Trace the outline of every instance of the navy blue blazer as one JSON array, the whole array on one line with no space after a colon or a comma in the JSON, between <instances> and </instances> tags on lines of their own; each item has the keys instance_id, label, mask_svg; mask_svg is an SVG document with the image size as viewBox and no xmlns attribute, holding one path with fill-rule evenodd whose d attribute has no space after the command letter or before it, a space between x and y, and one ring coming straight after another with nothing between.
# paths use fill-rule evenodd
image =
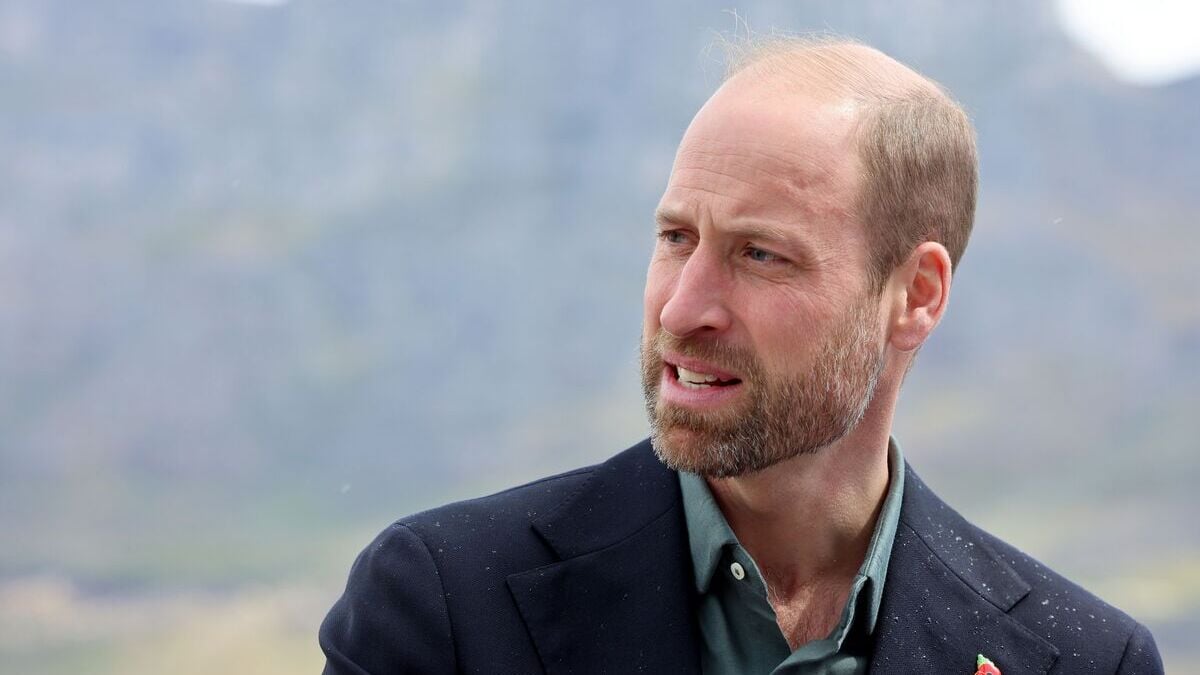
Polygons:
<instances>
[{"instance_id":1,"label":"navy blue blazer","mask_svg":"<svg viewBox=\"0 0 1200 675\"><path fill-rule=\"evenodd\" d=\"M413 673L427 674L472 673L534 674L637 673L700 673L694 583L677 475L657 461L647 440L605 462L482 498L446 506L399 520L375 539L354 563L345 592L320 626L320 643L327 657L326 675ZM1088 673L1154 675L1163 671L1154 641L1145 627L1007 544L968 523L930 491L908 467L902 508L873 645L871 673L974 673L976 654L988 655L1006 675Z\"/></svg>"}]
</instances>

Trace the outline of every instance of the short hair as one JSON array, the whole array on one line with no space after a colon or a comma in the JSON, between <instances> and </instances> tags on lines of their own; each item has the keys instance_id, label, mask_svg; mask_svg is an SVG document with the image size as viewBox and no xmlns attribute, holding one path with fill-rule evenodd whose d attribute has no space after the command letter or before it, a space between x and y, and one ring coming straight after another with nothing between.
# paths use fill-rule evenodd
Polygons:
<instances>
[{"instance_id":1,"label":"short hair","mask_svg":"<svg viewBox=\"0 0 1200 675\"><path fill-rule=\"evenodd\" d=\"M964 109L938 84L871 47L840 38L775 37L725 44L730 56L726 79L749 69L783 81L785 85L852 99L860 108L856 134L863 175L855 211L867 229L870 252L869 280L874 291L879 293L891 272L923 241L936 241L945 246L956 269L972 231L978 180L978 161L973 127Z\"/></svg>"}]
</instances>

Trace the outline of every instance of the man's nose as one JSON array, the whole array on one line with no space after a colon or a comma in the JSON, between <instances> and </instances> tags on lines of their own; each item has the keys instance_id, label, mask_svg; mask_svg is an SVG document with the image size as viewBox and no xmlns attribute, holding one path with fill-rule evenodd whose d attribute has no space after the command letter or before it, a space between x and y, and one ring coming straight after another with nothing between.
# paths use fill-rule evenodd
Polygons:
<instances>
[{"instance_id":1,"label":"man's nose","mask_svg":"<svg viewBox=\"0 0 1200 675\"><path fill-rule=\"evenodd\" d=\"M663 329L675 337L685 338L705 333L721 332L729 327L731 320L728 304L729 279L727 271L719 258L701 246L688 259L681 270L671 294L660 313L660 323Z\"/></svg>"}]
</instances>

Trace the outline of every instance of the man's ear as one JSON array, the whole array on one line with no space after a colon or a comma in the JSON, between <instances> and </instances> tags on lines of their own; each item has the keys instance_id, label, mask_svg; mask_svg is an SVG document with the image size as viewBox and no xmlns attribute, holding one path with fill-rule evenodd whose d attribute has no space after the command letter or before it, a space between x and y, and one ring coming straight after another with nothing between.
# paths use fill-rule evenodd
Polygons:
<instances>
[{"instance_id":1,"label":"man's ear","mask_svg":"<svg viewBox=\"0 0 1200 675\"><path fill-rule=\"evenodd\" d=\"M908 259L894 270L888 285L894 295L892 305L892 318L889 335L889 344L899 351L910 352L919 348L929 336L944 314L948 301L952 278L952 263L948 252L942 244L935 242L925 242L916 247Z\"/></svg>"}]
</instances>

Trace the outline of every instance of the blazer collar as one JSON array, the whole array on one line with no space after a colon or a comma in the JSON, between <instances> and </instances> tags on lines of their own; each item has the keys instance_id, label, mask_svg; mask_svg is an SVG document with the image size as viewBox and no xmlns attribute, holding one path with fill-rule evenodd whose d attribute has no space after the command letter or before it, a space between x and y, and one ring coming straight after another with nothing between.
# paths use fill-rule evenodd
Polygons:
<instances>
[{"instance_id":1,"label":"blazer collar","mask_svg":"<svg viewBox=\"0 0 1200 675\"><path fill-rule=\"evenodd\" d=\"M691 564L677 475L659 462L646 440L593 469L587 480L558 507L534 520L533 527L560 558L559 562L508 576L507 581L548 675L573 672L614 672L699 673L699 640L696 626Z\"/></svg>"},{"instance_id":2,"label":"blazer collar","mask_svg":"<svg viewBox=\"0 0 1200 675\"><path fill-rule=\"evenodd\" d=\"M1030 585L993 549L979 530L939 499L910 468L906 467L905 492L876 631L871 673L919 672L974 673L976 655L983 653L1007 673L1046 673L1058 658L1057 649L1006 613L1030 592Z\"/></svg>"}]
</instances>

